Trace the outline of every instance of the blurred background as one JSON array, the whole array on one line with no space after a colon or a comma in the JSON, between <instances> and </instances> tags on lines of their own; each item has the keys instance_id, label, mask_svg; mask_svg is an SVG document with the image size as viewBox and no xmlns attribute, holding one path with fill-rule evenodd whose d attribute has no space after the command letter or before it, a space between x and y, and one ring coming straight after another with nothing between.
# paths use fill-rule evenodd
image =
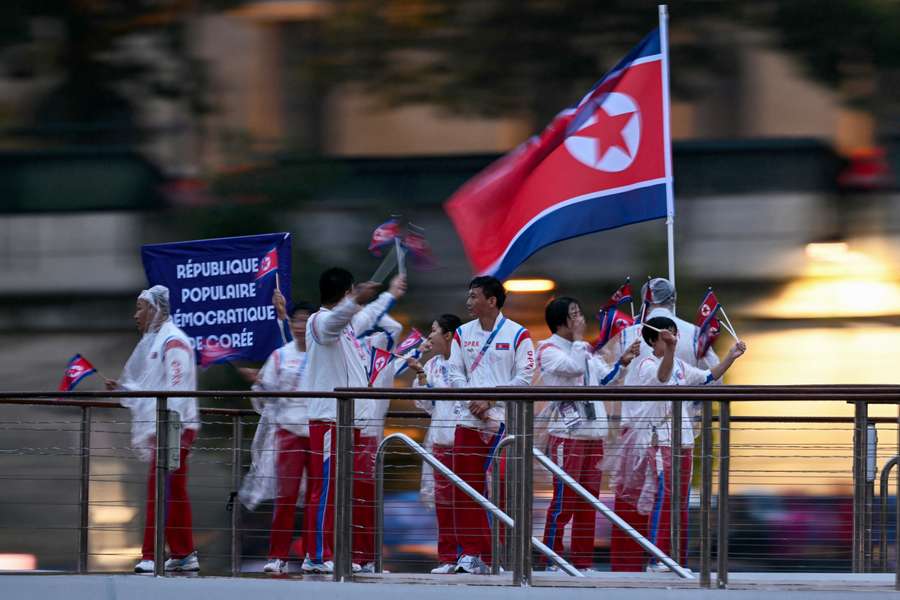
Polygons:
<instances>
[{"instance_id":1,"label":"blurred background","mask_svg":"<svg viewBox=\"0 0 900 600\"><path fill-rule=\"evenodd\" d=\"M463 296L471 272L442 204L460 184L542 127L583 92L658 22L655 2L558 0L31 0L0 4L0 376L3 391L52 389L71 354L82 352L107 376L116 376L137 339L130 316L135 296L146 284L138 252L141 244L276 231L293 233L296 296L316 300L317 273L338 264L365 278L379 263L365 252L371 230L394 212L424 227L441 267L410 275L410 295L397 308L400 321L425 329L440 312L464 313ZM750 350L728 376L731 384L899 383L900 276L895 258L900 242L900 3L874 0L718 2L682 1L670 7L672 114L676 192L676 252L680 316L691 321L706 288L712 284ZM553 293L577 296L592 314L628 275L636 282L665 273L665 224L657 221L562 242L535 255L513 277L548 279L541 291L513 293L506 314L530 327L536 340L547 336L541 308ZM807 474L803 477L733 477L732 491L771 498L810 495L840 498L849 493L849 428L803 431L796 427L735 431L733 468ZM40 567L61 569L72 552L22 537L15 524L36 522L58 512L30 504L44 484L26 482L28 472L69 472L64 458L28 455L25 447L70 447L78 440L66 426L40 424L36 433L9 426L2 436L4 475L15 481L0 526L0 551L34 554ZM139 537L142 467L119 457L110 441L108 502L92 519L109 530L93 549L92 568L128 568ZM214 457L227 436L210 434L205 443L213 459L198 462L195 497L209 506L207 543L215 537L225 491L202 487L203 477L227 477L228 465ZM849 405L736 404L736 415L852 415ZM53 423L61 411L2 407L5 423ZM241 387L231 372L221 366L201 374L203 388ZM128 425L124 412L108 418L111 441ZM413 473L395 483L396 494L416 487ZM774 447L786 439L824 452ZM79 389L100 389L97 377Z\"/></svg>"}]
</instances>

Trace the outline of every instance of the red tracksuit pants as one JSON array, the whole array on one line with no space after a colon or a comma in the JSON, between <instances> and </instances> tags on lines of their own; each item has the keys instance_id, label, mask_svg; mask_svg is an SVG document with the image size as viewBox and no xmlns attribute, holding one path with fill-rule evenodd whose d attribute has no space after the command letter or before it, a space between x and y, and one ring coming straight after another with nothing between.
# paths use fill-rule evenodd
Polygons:
<instances>
[{"instance_id":1,"label":"red tracksuit pants","mask_svg":"<svg viewBox=\"0 0 900 600\"><path fill-rule=\"evenodd\" d=\"M454 487L447 478L434 470L434 497L438 534L438 553L439 561L444 564L456 563L458 559L457 539L454 526L453 501ZM453 468L453 446L433 445L432 453L436 459L449 468Z\"/></svg>"},{"instance_id":2,"label":"red tracksuit pants","mask_svg":"<svg viewBox=\"0 0 900 600\"><path fill-rule=\"evenodd\" d=\"M165 537L169 547L171 558L182 558L194 551L192 532L192 516L190 502L187 490L188 456L192 445L197 436L197 430L185 429L182 433L180 443L180 465L178 469L168 474L165 513ZM142 553L142 560L154 560L155 531L156 454L155 450L150 464L147 489L146 515ZM150 440L151 446L155 446L155 437Z\"/></svg>"},{"instance_id":3,"label":"red tracksuit pants","mask_svg":"<svg viewBox=\"0 0 900 600\"><path fill-rule=\"evenodd\" d=\"M658 493L654 509L650 516L649 528L650 532L650 540L663 552L669 556L671 550L672 478L672 448L668 446L661 446L659 450L662 456L663 464L663 482L661 493ZM680 511L681 532L680 539L680 557L671 557L682 566L687 553L688 509L689 501L690 484L692 476L693 452L690 446L681 446Z\"/></svg>"},{"instance_id":4,"label":"red tracksuit pants","mask_svg":"<svg viewBox=\"0 0 900 600\"><path fill-rule=\"evenodd\" d=\"M296 508L303 472L308 469L310 452L310 437L302 437L284 429L279 428L276 433L276 443L277 453L276 464L277 492L274 507L269 554L270 558L288 559L294 530ZM304 529L308 529L311 521L309 498L311 487L308 482L304 507Z\"/></svg>"},{"instance_id":5,"label":"red tracksuit pants","mask_svg":"<svg viewBox=\"0 0 900 600\"><path fill-rule=\"evenodd\" d=\"M305 546L307 554L314 563L333 560L334 522L334 479L336 432L335 422L319 421L310 421L310 455L308 475L308 490L307 511L310 516L307 520ZM360 445L360 429L354 429L354 449ZM354 486L354 498L357 494L357 490Z\"/></svg>"},{"instance_id":6,"label":"red tracksuit pants","mask_svg":"<svg viewBox=\"0 0 900 600\"><path fill-rule=\"evenodd\" d=\"M571 521L571 550L569 559L573 566L579 569L587 569L593 566L594 539L596 523L596 513L593 507L581 498L558 478L553 478L553 498L548 508L544 533L544 543L559 554L563 554L563 537L566 525ZM600 465L603 455L603 440L579 439L569 439L550 435L548 455L572 477L593 495L599 494L602 476Z\"/></svg>"},{"instance_id":7,"label":"red tracksuit pants","mask_svg":"<svg viewBox=\"0 0 900 600\"><path fill-rule=\"evenodd\" d=\"M467 427L456 426L452 456L453 471L467 483L482 494L486 494L486 473L490 466L491 455L502 434L488 434ZM490 564L492 559L490 527L486 511L465 493L453 486L453 519L457 542L462 554L467 555L480 556L485 563Z\"/></svg>"},{"instance_id":8,"label":"red tracksuit pants","mask_svg":"<svg viewBox=\"0 0 900 600\"><path fill-rule=\"evenodd\" d=\"M620 571L637 572L645 570L646 554L641 546L618 527L613 526L611 532L610 550L612 571ZM638 512L636 505L624 499L617 494L614 501L614 512L645 537L649 537L648 516ZM622 431L623 436L628 430L627 428Z\"/></svg>"},{"instance_id":9,"label":"red tracksuit pants","mask_svg":"<svg viewBox=\"0 0 900 600\"><path fill-rule=\"evenodd\" d=\"M375 437L366 437L360 436L354 447L353 500L352 513L353 529L352 542L353 562L362 565L373 562L375 557L375 462L379 439Z\"/></svg>"}]
</instances>

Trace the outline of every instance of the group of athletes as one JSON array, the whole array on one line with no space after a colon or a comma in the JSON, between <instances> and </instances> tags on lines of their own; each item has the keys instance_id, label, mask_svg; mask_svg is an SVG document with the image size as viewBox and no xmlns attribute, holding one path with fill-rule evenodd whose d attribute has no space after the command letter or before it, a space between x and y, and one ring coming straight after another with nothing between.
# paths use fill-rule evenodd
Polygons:
<instances>
[{"instance_id":1,"label":"group of athletes","mask_svg":"<svg viewBox=\"0 0 900 600\"><path fill-rule=\"evenodd\" d=\"M506 293L499 279L483 275L470 281L465 305L472 319L465 323L453 313L436 316L424 344L395 359L370 382L374 387L393 387L395 376L409 370L413 386L433 388L516 386L699 385L716 382L747 347L737 341L720 362L713 350L695 357L694 325L675 317L675 289L667 279L650 279L642 291L644 320L621 331L600 349L586 341L586 320L578 300L560 296L547 302L545 317L551 336L534 346L529 330L502 314ZM599 494L603 472L609 473L616 513L668 554L671 534L671 401L622 402L620 409L603 402L546 402L536 418L536 440L553 460L593 495ZM253 406L261 415L253 450L253 463L240 495L248 507L272 497L274 506L266 573L286 573L291 552L302 558L303 573L332 572L336 400L332 398L256 398ZM240 370L261 391L323 391L369 385L373 352L395 350L403 327L389 313L406 292L406 277L394 276L385 292L374 282L356 283L348 270L333 267L320 274L320 306L298 301L289 306L278 291L273 299L279 314L288 320L293 339L272 353L260 370ZM187 336L171 321L167 288L156 285L138 296L135 320L142 337L117 380L106 380L109 390L196 390L195 359ZM505 433L504 403L462 399L455 401L416 401L432 418L425 442L430 453L476 490L485 491L494 450ZM441 474L424 472L437 518L439 564L431 573L487 574L492 560L490 526L485 510ZM353 571L375 571L375 453L382 437L389 400L358 399L354 402L352 524ZM187 491L188 456L200 425L196 398L184 397L169 401L183 424L179 467L170 474L165 536L171 553L164 567L171 571L199 571ZM569 562L586 573L592 570L596 514L591 506L555 478L544 531L544 543L562 555L564 529L571 523ZM151 462L142 560L134 567L137 573L153 573L154 543L155 409L152 401L123 400L133 411L132 444ZM612 530L610 567L618 572L666 568L648 561L645 551L622 530ZM683 406L681 522L687 524L687 502L691 476L695 405L686 401ZM294 522L298 503L303 509L303 535L295 541ZM610 427L610 409L622 412L617 427Z\"/></svg>"}]
</instances>

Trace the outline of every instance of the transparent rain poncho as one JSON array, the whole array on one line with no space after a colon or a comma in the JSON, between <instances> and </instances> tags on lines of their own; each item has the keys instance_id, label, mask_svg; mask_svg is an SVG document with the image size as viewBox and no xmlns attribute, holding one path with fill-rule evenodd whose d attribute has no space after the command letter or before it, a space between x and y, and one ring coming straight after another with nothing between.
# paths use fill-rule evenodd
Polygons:
<instances>
[{"instance_id":1,"label":"transparent rain poncho","mask_svg":"<svg viewBox=\"0 0 900 600\"><path fill-rule=\"evenodd\" d=\"M190 349L190 341L184 333L174 325L170 316L169 291L165 286L157 285L141 292L138 299L146 301L150 305L151 319L148 327L127 361L118 380L119 389L129 391L156 391L179 390L196 391L196 373L194 357ZM120 404L132 411L132 446L142 460L149 461L153 454L152 440L155 436L156 426L156 399L152 397L142 398L122 398ZM196 397L179 397L168 399L168 408L178 414L183 428L198 429L200 425ZM168 372L165 357L167 343L176 351L184 351L187 355L181 376L175 382Z\"/></svg>"}]
</instances>

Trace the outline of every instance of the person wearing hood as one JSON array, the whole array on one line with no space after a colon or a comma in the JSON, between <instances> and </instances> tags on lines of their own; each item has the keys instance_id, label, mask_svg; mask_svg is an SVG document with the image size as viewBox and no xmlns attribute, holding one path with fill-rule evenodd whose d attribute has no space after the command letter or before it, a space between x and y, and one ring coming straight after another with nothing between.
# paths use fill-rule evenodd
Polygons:
<instances>
[{"instance_id":1,"label":"person wearing hood","mask_svg":"<svg viewBox=\"0 0 900 600\"><path fill-rule=\"evenodd\" d=\"M189 392L197 389L195 359L188 336L174 324L170 316L169 290L165 286L157 285L139 293L134 319L142 337L127 361L118 380L106 380L106 389L112 391L172 390ZM166 513L165 536L171 556L165 563L165 571L199 571L199 562L192 535L192 512L187 489L188 455L200 428L197 398L193 397L173 397L168 399L168 409L177 413L182 427L179 468L169 474ZM152 573L154 569L156 465L156 398L123 398L120 403L132 411L131 442L140 459L150 462L147 490L146 517L141 560L133 570L138 573Z\"/></svg>"}]
</instances>

